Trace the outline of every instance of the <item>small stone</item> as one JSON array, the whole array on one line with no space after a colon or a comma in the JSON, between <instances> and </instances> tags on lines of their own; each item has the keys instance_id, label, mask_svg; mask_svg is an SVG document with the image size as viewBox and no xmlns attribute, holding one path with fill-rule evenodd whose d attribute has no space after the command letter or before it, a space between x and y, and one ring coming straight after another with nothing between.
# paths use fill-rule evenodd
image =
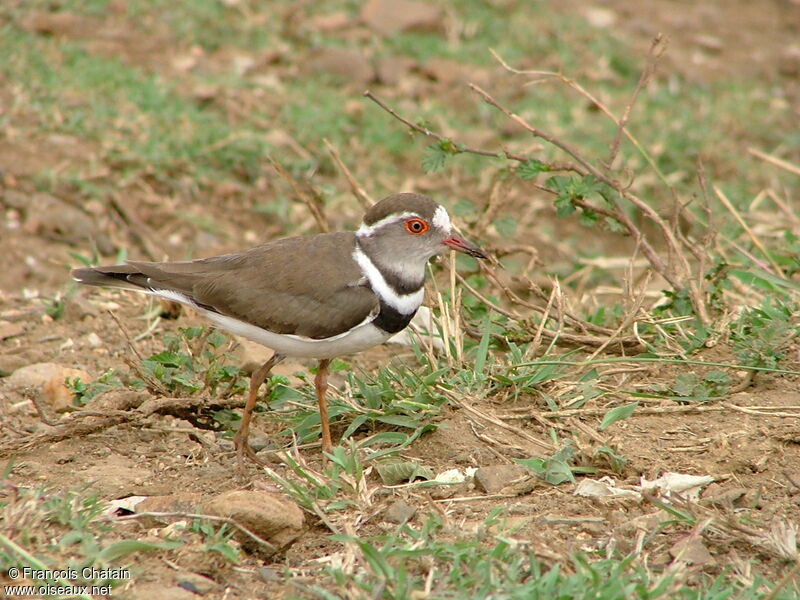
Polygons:
<instances>
[{"instance_id":1,"label":"small stone","mask_svg":"<svg viewBox=\"0 0 800 600\"><path fill-rule=\"evenodd\" d=\"M381 83L391 86L396 86L417 66L417 62L410 57L396 56L385 57L379 58L376 64L377 77Z\"/></svg>"},{"instance_id":2,"label":"small stone","mask_svg":"<svg viewBox=\"0 0 800 600\"><path fill-rule=\"evenodd\" d=\"M672 546L669 551L670 555L677 560L686 563L700 566L710 564L714 564L716 561L705 546L699 537L691 536L679 541Z\"/></svg>"},{"instance_id":3,"label":"small stone","mask_svg":"<svg viewBox=\"0 0 800 600\"><path fill-rule=\"evenodd\" d=\"M148 512L158 512L167 513L171 512L186 513L195 513L203 501L203 496L198 493L186 492L184 493L179 493L163 495L150 496L138 502L135 506L135 512L139 513Z\"/></svg>"},{"instance_id":4,"label":"small stone","mask_svg":"<svg viewBox=\"0 0 800 600\"><path fill-rule=\"evenodd\" d=\"M74 13L66 12L56 12L34 11L22 20L21 24L22 28L28 31L40 34L74 36L80 35L83 23L80 16Z\"/></svg>"},{"instance_id":5,"label":"small stone","mask_svg":"<svg viewBox=\"0 0 800 600\"><path fill-rule=\"evenodd\" d=\"M593 27L600 29L605 29L614 25L617 21L617 15L613 10L600 7L587 7L583 10L583 14L587 22Z\"/></svg>"},{"instance_id":6,"label":"small stone","mask_svg":"<svg viewBox=\"0 0 800 600\"><path fill-rule=\"evenodd\" d=\"M275 583L281 581L280 573L277 569L269 567L262 567L258 569L259 577L266 583Z\"/></svg>"},{"instance_id":7,"label":"small stone","mask_svg":"<svg viewBox=\"0 0 800 600\"><path fill-rule=\"evenodd\" d=\"M380 34L386 36L402 32L414 31L421 32L444 31L444 13L442 9L434 5L413 0L368 0L362 9L361 14L362 18L368 27Z\"/></svg>"},{"instance_id":8,"label":"small stone","mask_svg":"<svg viewBox=\"0 0 800 600\"><path fill-rule=\"evenodd\" d=\"M84 339L85 343L90 347L95 349L100 347L104 345L103 340L95 333L91 331Z\"/></svg>"},{"instance_id":9,"label":"small stone","mask_svg":"<svg viewBox=\"0 0 800 600\"><path fill-rule=\"evenodd\" d=\"M24 327L19 323L15 323L8 321L0 321L0 340L3 340L18 336L24 333Z\"/></svg>"},{"instance_id":10,"label":"small stone","mask_svg":"<svg viewBox=\"0 0 800 600\"><path fill-rule=\"evenodd\" d=\"M249 446L257 453L269 447L273 451L275 447L268 436L263 434L255 434L249 436L248 441Z\"/></svg>"},{"instance_id":11,"label":"small stone","mask_svg":"<svg viewBox=\"0 0 800 600\"><path fill-rule=\"evenodd\" d=\"M64 305L63 318L68 321L73 320L79 321L90 316L96 316L100 313L97 308L85 298L79 295L64 298Z\"/></svg>"},{"instance_id":12,"label":"small stone","mask_svg":"<svg viewBox=\"0 0 800 600\"><path fill-rule=\"evenodd\" d=\"M21 391L26 388L31 388L37 391L41 398L56 412L62 412L69 409L72 405L73 395L64 382L68 379L80 379L84 384L93 380L90 374L83 370L68 368L56 363L35 363L16 370L7 378L6 382L10 387Z\"/></svg>"},{"instance_id":13,"label":"small stone","mask_svg":"<svg viewBox=\"0 0 800 600\"><path fill-rule=\"evenodd\" d=\"M15 354L6 354L4 355L0 355L0 377L7 377L17 370L29 364L29 362L25 357Z\"/></svg>"},{"instance_id":14,"label":"small stone","mask_svg":"<svg viewBox=\"0 0 800 600\"><path fill-rule=\"evenodd\" d=\"M24 230L29 233L46 236L53 236L71 243L75 243L93 239L98 229L91 216L77 208L49 194L41 193L34 195L31 199L30 206L26 212L26 219L24 225Z\"/></svg>"},{"instance_id":15,"label":"small stone","mask_svg":"<svg viewBox=\"0 0 800 600\"><path fill-rule=\"evenodd\" d=\"M310 19L309 24L315 30L322 33L329 33L343 29L352 25L352 21L346 13L342 12L337 12L329 14L316 16Z\"/></svg>"},{"instance_id":16,"label":"small stone","mask_svg":"<svg viewBox=\"0 0 800 600\"><path fill-rule=\"evenodd\" d=\"M521 465L514 464L512 465L498 465L479 468L475 473L474 477L476 485L479 489L489 494L497 493L505 487L530 476L530 469Z\"/></svg>"},{"instance_id":17,"label":"small stone","mask_svg":"<svg viewBox=\"0 0 800 600\"><path fill-rule=\"evenodd\" d=\"M366 56L361 51L354 49L329 47L321 49L313 53L308 61L308 66L312 72L329 74L348 82L363 84L372 81L375 77L375 72Z\"/></svg>"},{"instance_id":18,"label":"small stone","mask_svg":"<svg viewBox=\"0 0 800 600\"><path fill-rule=\"evenodd\" d=\"M187 572L180 575L176 578L178 586L191 592L197 595L205 595L220 589L220 585L213 580L198 573Z\"/></svg>"},{"instance_id":19,"label":"small stone","mask_svg":"<svg viewBox=\"0 0 800 600\"><path fill-rule=\"evenodd\" d=\"M267 555L294 542L303 530L304 516L302 510L294 503L277 494L259 491L241 490L234 490L219 495L205 502L202 507L204 513L232 518L238 523L263 539L274 545L273 549L267 548L240 532L235 534L245 550Z\"/></svg>"},{"instance_id":20,"label":"small stone","mask_svg":"<svg viewBox=\"0 0 800 600\"><path fill-rule=\"evenodd\" d=\"M709 35L698 35L694 37L696 43L705 50L715 53L721 52L724 48L724 43L720 37Z\"/></svg>"},{"instance_id":21,"label":"small stone","mask_svg":"<svg viewBox=\"0 0 800 600\"><path fill-rule=\"evenodd\" d=\"M231 440L223 438L217 438L216 442L222 452L230 452L235 450L235 445Z\"/></svg>"},{"instance_id":22,"label":"small stone","mask_svg":"<svg viewBox=\"0 0 800 600\"><path fill-rule=\"evenodd\" d=\"M411 506L402 500L397 500L388 507L385 511L383 517L386 522L399 524L403 524L413 518L416 513L417 509Z\"/></svg>"},{"instance_id":23,"label":"small stone","mask_svg":"<svg viewBox=\"0 0 800 600\"><path fill-rule=\"evenodd\" d=\"M705 505L711 505L723 508L733 508L747 494L748 490L744 488L735 488L723 491L716 489L710 493L704 493L701 503ZM717 486L720 484L713 484Z\"/></svg>"}]
</instances>

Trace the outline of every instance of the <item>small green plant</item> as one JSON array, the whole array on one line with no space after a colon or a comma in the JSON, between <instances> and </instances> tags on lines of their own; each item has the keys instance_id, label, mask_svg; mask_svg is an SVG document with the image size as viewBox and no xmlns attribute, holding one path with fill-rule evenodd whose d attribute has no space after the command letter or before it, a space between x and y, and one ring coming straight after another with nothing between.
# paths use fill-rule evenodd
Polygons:
<instances>
[{"instance_id":1,"label":"small green plant","mask_svg":"<svg viewBox=\"0 0 800 600\"><path fill-rule=\"evenodd\" d=\"M268 474L300 506L308 511L319 514L369 505L368 492L365 476L365 469L359 455L359 450L352 440L346 448L341 446L334 447L333 452L328 455L330 463L324 472L317 472L301 459L287 454L283 455L283 461L290 470L290 476L283 476L269 469Z\"/></svg>"},{"instance_id":2,"label":"small green plant","mask_svg":"<svg viewBox=\"0 0 800 600\"><path fill-rule=\"evenodd\" d=\"M118 373L113 369L109 369L92 381L85 383L78 377L65 379L65 384L69 390L73 395L73 403L78 406L84 406L95 397L105 392L122 386Z\"/></svg>"},{"instance_id":3,"label":"small green plant","mask_svg":"<svg viewBox=\"0 0 800 600\"><path fill-rule=\"evenodd\" d=\"M707 373L701 379L695 372L682 373L678 374L675 381L670 390L674 399L682 401L699 401L703 402L724 397L730 384L730 377L725 371L714 370Z\"/></svg>"},{"instance_id":4,"label":"small green plant","mask_svg":"<svg viewBox=\"0 0 800 600\"><path fill-rule=\"evenodd\" d=\"M193 519L188 529L191 532L201 535L203 539L203 551L212 552L219 554L227 561L233 564L239 564L240 560L239 550L231 543L234 532L226 522L217 527L213 522L201 519Z\"/></svg>"},{"instance_id":5,"label":"small green plant","mask_svg":"<svg viewBox=\"0 0 800 600\"><path fill-rule=\"evenodd\" d=\"M516 462L527 467L536 475L544 481L552 485L559 485L563 483L574 482L576 474L591 474L596 471L593 467L575 466L575 450L571 444L564 444L549 458L516 459Z\"/></svg>"},{"instance_id":6,"label":"small green plant","mask_svg":"<svg viewBox=\"0 0 800 600\"><path fill-rule=\"evenodd\" d=\"M66 305L63 297L59 294L52 297L43 299L43 303L45 308L45 313L55 320L59 319L63 316Z\"/></svg>"},{"instance_id":7,"label":"small green plant","mask_svg":"<svg viewBox=\"0 0 800 600\"><path fill-rule=\"evenodd\" d=\"M735 357L743 366L775 368L786 358L786 351L789 344L800 333L800 329L793 322L793 316L798 308L793 304L788 304L778 299L766 297L760 307L746 308L737 321L731 325L730 336Z\"/></svg>"},{"instance_id":8,"label":"small green plant","mask_svg":"<svg viewBox=\"0 0 800 600\"><path fill-rule=\"evenodd\" d=\"M179 328L179 335L164 335L166 349L144 359L141 363L141 373L146 381L155 382L172 393L178 394L193 395L203 390L213 395L228 396L245 391L247 387L245 379L238 366L229 363L230 358L226 349L228 338L217 330L207 330L203 327Z\"/></svg>"}]
</instances>

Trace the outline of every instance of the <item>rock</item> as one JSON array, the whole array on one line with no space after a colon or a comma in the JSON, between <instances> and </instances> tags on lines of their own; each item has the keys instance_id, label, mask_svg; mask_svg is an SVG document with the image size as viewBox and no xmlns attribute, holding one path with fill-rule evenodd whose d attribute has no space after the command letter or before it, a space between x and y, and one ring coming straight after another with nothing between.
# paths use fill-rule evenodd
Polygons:
<instances>
[{"instance_id":1,"label":"rock","mask_svg":"<svg viewBox=\"0 0 800 600\"><path fill-rule=\"evenodd\" d=\"M25 366L30 363L25 357L17 354L5 354L0 356L0 377L7 377L17 370Z\"/></svg>"},{"instance_id":2,"label":"rock","mask_svg":"<svg viewBox=\"0 0 800 600\"><path fill-rule=\"evenodd\" d=\"M24 327L19 323L15 323L8 321L0 321L0 340L3 340L18 336L24 333Z\"/></svg>"},{"instance_id":3,"label":"rock","mask_svg":"<svg viewBox=\"0 0 800 600\"><path fill-rule=\"evenodd\" d=\"M375 79L375 72L367 57L358 50L353 49L329 47L321 49L313 53L308 61L308 67L312 72L331 75L350 83L365 84Z\"/></svg>"},{"instance_id":4,"label":"rock","mask_svg":"<svg viewBox=\"0 0 800 600\"><path fill-rule=\"evenodd\" d=\"M780 73L785 76L792 77L796 77L800 76L800 44L792 44L783 49L777 61L777 66Z\"/></svg>"},{"instance_id":5,"label":"rock","mask_svg":"<svg viewBox=\"0 0 800 600\"><path fill-rule=\"evenodd\" d=\"M102 347L104 344L103 340L94 332L90 332L89 334L85 336L83 341L91 348L96 349Z\"/></svg>"},{"instance_id":6,"label":"rock","mask_svg":"<svg viewBox=\"0 0 800 600\"><path fill-rule=\"evenodd\" d=\"M436 81L449 85L463 83L476 78L470 77L470 68L458 61L452 59L439 57L435 57L428 60L423 66L421 70L423 74Z\"/></svg>"},{"instance_id":7,"label":"rock","mask_svg":"<svg viewBox=\"0 0 800 600\"><path fill-rule=\"evenodd\" d=\"M205 595L211 592L214 592L220 589L220 585L210 578L197 573L189 572L179 574L176 578L177 586L187 590L197 595Z\"/></svg>"},{"instance_id":8,"label":"rock","mask_svg":"<svg viewBox=\"0 0 800 600\"><path fill-rule=\"evenodd\" d=\"M83 19L77 14L66 12L56 12L34 11L21 21L22 28L30 32L51 35L79 36L83 29Z\"/></svg>"},{"instance_id":9,"label":"rock","mask_svg":"<svg viewBox=\"0 0 800 600\"><path fill-rule=\"evenodd\" d=\"M700 566L710 564L714 564L716 561L702 542L701 538L693 536L689 536L675 543L669 550L670 555L678 561Z\"/></svg>"},{"instance_id":10,"label":"rock","mask_svg":"<svg viewBox=\"0 0 800 600\"><path fill-rule=\"evenodd\" d=\"M714 53L719 53L724 50L725 45L722 39L716 36L708 35L695 35L695 42L702 48L707 51Z\"/></svg>"},{"instance_id":11,"label":"rock","mask_svg":"<svg viewBox=\"0 0 800 600\"><path fill-rule=\"evenodd\" d=\"M308 21L312 29L321 33L329 33L344 29L352 25L353 23L349 16L343 12L337 12L329 14L316 16Z\"/></svg>"},{"instance_id":12,"label":"rock","mask_svg":"<svg viewBox=\"0 0 800 600\"><path fill-rule=\"evenodd\" d=\"M255 433L249 436L248 441L248 445L257 453L267 448L274 451L275 450L275 446L267 435L260 433Z\"/></svg>"},{"instance_id":13,"label":"rock","mask_svg":"<svg viewBox=\"0 0 800 600\"><path fill-rule=\"evenodd\" d=\"M97 308L85 298L79 295L68 296L63 299L64 305L63 318L67 320L75 320L80 321L89 316L96 317L99 313Z\"/></svg>"},{"instance_id":14,"label":"rock","mask_svg":"<svg viewBox=\"0 0 800 600\"><path fill-rule=\"evenodd\" d=\"M274 551L289 545L297 539L303 529L304 517L302 510L294 503L277 494L260 491L234 490L219 495L209 500L202 505L203 512L214 515L228 517L275 546ZM271 554L270 550L237 530L236 537L246 551Z\"/></svg>"},{"instance_id":15,"label":"rock","mask_svg":"<svg viewBox=\"0 0 800 600\"><path fill-rule=\"evenodd\" d=\"M136 581L136 597L143 598L150 600L197 600L198 595L184 588L179 587L176 585L167 585L164 581L160 580L155 582L141 581Z\"/></svg>"},{"instance_id":16,"label":"rock","mask_svg":"<svg viewBox=\"0 0 800 600\"><path fill-rule=\"evenodd\" d=\"M198 507L203 503L203 495L199 493L186 492L173 494L150 496L139 502L135 505L135 512L139 513L148 512L177 512L194 513L198 512Z\"/></svg>"},{"instance_id":17,"label":"rock","mask_svg":"<svg viewBox=\"0 0 800 600\"><path fill-rule=\"evenodd\" d=\"M600 29L605 29L614 25L618 20L617 15L613 10L605 8L593 6L594 7L587 7L583 9L583 15L588 23L593 27Z\"/></svg>"},{"instance_id":18,"label":"rock","mask_svg":"<svg viewBox=\"0 0 800 600\"><path fill-rule=\"evenodd\" d=\"M497 493L505 487L519 480L526 478L530 476L530 469L521 465L514 464L512 465L498 465L479 468L475 473L474 477L476 485L479 489L489 494Z\"/></svg>"},{"instance_id":19,"label":"rock","mask_svg":"<svg viewBox=\"0 0 800 600\"><path fill-rule=\"evenodd\" d=\"M282 579L278 570L278 569L271 567L262 567L258 569L259 577L266 583L273 583L280 582Z\"/></svg>"},{"instance_id":20,"label":"rock","mask_svg":"<svg viewBox=\"0 0 800 600\"><path fill-rule=\"evenodd\" d=\"M93 239L98 230L91 216L71 205L49 194L40 193L33 196L26 212L26 218L23 229L28 233L58 238L70 243L75 243Z\"/></svg>"},{"instance_id":21,"label":"rock","mask_svg":"<svg viewBox=\"0 0 800 600\"><path fill-rule=\"evenodd\" d=\"M41 399L45 401L55 412L62 412L72 407L73 394L65 384L65 380L79 378L84 384L89 382L93 379L87 371L65 367L56 363L37 363L17 369L7 378L6 383L11 387L21 391L26 388L31 388L37 391Z\"/></svg>"},{"instance_id":22,"label":"rock","mask_svg":"<svg viewBox=\"0 0 800 600\"><path fill-rule=\"evenodd\" d=\"M387 36L398 33L411 31L440 32L444 31L444 13L442 9L430 4L413 0L368 0L362 9L361 16L366 25L381 35Z\"/></svg>"},{"instance_id":23,"label":"rock","mask_svg":"<svg viewBox=\"0 0 800 600\"><path fill-rule=\"evenodd\" d=\"M708 505L731 509L735 507L739 507L741 499L747 494L748 489L739 487L722 491L720 484L711 484L716 487L710 487L703 495L701 502L704 505Z\"/></svg>"},{"instance_id":24,"label":"rock","mask_svg":"<svg viewBox=\"0 0 800 600\"><path fill-rule=\"evenodd\" d=\"M397 500L388 507L385 511L383 517L384 520L391 523L403 524L413 518L416 513L417 509L411 506L402 500Z\"/></svg>"},{"instance_id":25,"label":"rock","mask_svg":"<svg viewBox=\"0 0 800 600\"><path fill-rule=\"evenodd\" d=\"M397 85L417 66L417 62L413 59L409 57L397 56L390 56L378 59L376 66L377 77L381 83L391 86Z\"/></svg>"}]
</instances>

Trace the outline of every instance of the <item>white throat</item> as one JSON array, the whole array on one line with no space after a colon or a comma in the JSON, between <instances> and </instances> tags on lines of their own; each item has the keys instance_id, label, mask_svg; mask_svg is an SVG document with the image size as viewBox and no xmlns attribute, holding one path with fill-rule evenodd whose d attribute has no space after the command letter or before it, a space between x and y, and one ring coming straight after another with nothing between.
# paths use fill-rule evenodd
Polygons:
<instances>
[{"instance_id":1,"label":"white throat","mask_svg":"<svg viewBox=\"0 0 800 600\"><path fill-rule=\"evenodd\" d=\"M353 257L362 270L371 287L380 298L384 302L402 314L406 315L414 313L422 303L424 296L424 286L414 292L407 294L401 294L397 292L389 285L381 272L368 256L367 256L357 244L353 252ZM424 264L422 273L424 277Z\"/></svg>"}]
</instances>

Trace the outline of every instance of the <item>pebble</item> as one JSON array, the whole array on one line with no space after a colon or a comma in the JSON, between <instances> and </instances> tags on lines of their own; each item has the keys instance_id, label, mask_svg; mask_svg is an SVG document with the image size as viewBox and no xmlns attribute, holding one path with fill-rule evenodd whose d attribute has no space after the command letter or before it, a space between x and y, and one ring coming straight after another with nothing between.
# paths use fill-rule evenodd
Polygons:
<instances>
[{"instance_id":1,"label":"pebble","mask_svg":"<svg viewBox=\"0 0 800 600\"><path fill-rule=\"evenodd\" d=\"M475 473L474 477L477 488L488 494L498 493L502 489L517 480L530 475L530 469L521 465L514 464L512 465L497 465L479 468Z\"/></svg>"},{"instance_id":2,"label":"pebble","mask_svg":"<svg viewBox=\"0 0 800 600\"><path fill-rule=\"evenodd\" d=\"M20 391L26 388L33 388L46 403L56 412L62 412L72 407L73 394L65 384L65 380L79 378L84 384L89 382L93 379L88 372L78 369L69 368L56 363L36 363L16 369L4 382L11 388Z\"/></svg>"},{"instance_id":3,"label":"pebble","mask_svg":"<svg viewBox=\"0 0 800 600\"><path fill-rule=\"evenodd\" d=\"M92 348L98 348L104 345L103 340L95 333L91 331L84 339L87 345L88 345Z\"/></svg>"},{"instance_id":4,"label":"pebble","mask_svg":"<svg viewBox=\"0 0 800 600\"><path fill-rule=\"evenodd\" d=\"M382 35L387 36L402 32L412 31L423 32L440 32L445 30L443 9L433 4L412 0L368 0L364 5L360 15L368 27Z\"/></svg>"},{"instance_id":5,"label":"pebble","mask_svg":"<svg viewBox=\"0 0 800 600\"><path fill-rule=\"evenodd\" d=\"M304 517L303 512L298 506L281 495L262 491L234 490L219 495L203 503L202 511L209 514L231 518L244 527L274 545L276 550L292 543L298 538L303 529ZM269 550L241 532L237 532L236 537L246 551L270 554Z\"/></svg>"},{"instance_id":6,"label":"pebble","mask_svg":"<svg viewBox=\"0 0 800 600\"><path fill-rule=\"evenodd\" d=\"M385 511L383 517L386 522L398 524L403 524L410 520L415 516L417 509L411 506L402 500L397 500L388 507Z\"/></svg>"}]
</instances>

